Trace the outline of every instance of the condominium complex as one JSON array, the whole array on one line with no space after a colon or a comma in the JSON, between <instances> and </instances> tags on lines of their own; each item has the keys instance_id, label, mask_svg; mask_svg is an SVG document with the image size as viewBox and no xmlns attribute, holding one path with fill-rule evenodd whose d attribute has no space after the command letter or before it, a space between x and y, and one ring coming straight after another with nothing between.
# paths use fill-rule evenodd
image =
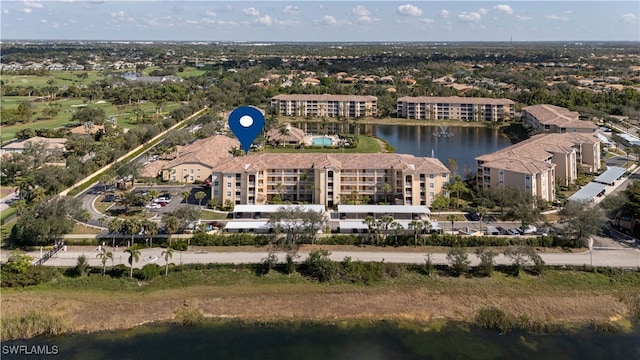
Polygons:
<instances>
[{"instance_id":1,"label":"condominium complex","mask_svg":"<svg viewBox=\"0 0 640 360\"><path fill-rule=\"evenodd\" d=\"M470 121L501 121L508 120L514 117L514 102L506 99L463 97L451 96L453 97L415 97L405 96L397 99L397 117L412 119L443 120L452 119Z\"/></svg>"},{"instance_id":2,"label":"condominium complex","mask_svg":"<svg viewBox=\"0 0 640 360\"><path fill-rule=\"evenodd\" d=\"M278 115L292 116L337 117L341 117L356 118L368 116L377 117L377 97L373 96L339 95L319 94L283 94L271 97L271 105Z\"/></svg>"},{"instance_id":3,"label":"condominium complex","mask_svg":"<svg viewBox=\"0 0 640 360\"><path fill-rule=\"evenodd\" d=\"M398 205L430 205L435 196L442 193L444 184L448 182L450 172L438 159L402 154L375 154L263 153L228 159L219 163L213 168L212 181L212 198L223 204L229 200L235 204L267 204L279 200L307 202L331 207L353 201L387 202Z\"/></svg>"},{"instance_id":4,"label":"condominium complex","mask_svg":"<svg viewBox=\"0 0 640 360\"><path fill-rule=\"evenodd\" d=\"M578 112L571 111L565 108L547 104L540 104L526 107L522 109L522 117L524 124L537 130L546 132L557 133L581 133L596 134L597 127L593 122L580 120Z\"/></svg>"},{"instance_id":5,"label":"condominium complex","mask_svg":"<svg viewBox=\"0 0 640 360\"><path fill-rule=\"evenodd\" d=\"M477 157L477 184L484 188L503 186L510 186L526 190L534 196L552 202L555 198L555 184L567 185L575 181L578 175L579 167L586 172L596 172L600 167L600 149L599 142L596 138L589 135L574 133L564 134L539 134L519 143L493 153Z\"/></svg>"}]
</instances>

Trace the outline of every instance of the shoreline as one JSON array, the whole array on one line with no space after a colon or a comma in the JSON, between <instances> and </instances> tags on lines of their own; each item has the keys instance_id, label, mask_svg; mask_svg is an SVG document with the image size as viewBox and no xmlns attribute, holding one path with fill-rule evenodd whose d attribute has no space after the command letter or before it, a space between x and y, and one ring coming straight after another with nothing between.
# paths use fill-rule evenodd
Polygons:
<instances>
[{"instance_id":1,"label":"shoreline","mask_svg":"<svg viewBox=\"0 0 640 360\"><path fill-rule=\"evenodd\" d=\"M336 322L375 323L383 321L405 321L418 324L427 324L433 321L456 321L474 325L480 310L490 307L497 308L526 330L569 328L592 325L612 331L627 331L634 328L631 318L636 311L624 296L634 296L616 283L623 276L550 270L541 277L526 275L519 277L495 274L487 278L438 276L428 277L406 272L402 275L369 285L345 283L328 284L311 281L298 273L289 276L275 271L259 277L249 268L240 267L231 269L185 270L158 277L150 281L136 281L92 275L88 277L63 279L31 288L3 289L3 336L7 328L17 331L15 327L31 314L40 314L43 324L58 323L57 334L89 333L130 329L145 324L184 323L204 319L242 321L253 324L287 322L304 322L331 324ZM31 339L40 332L21 335Z\"/></svg>"}]
</instances>

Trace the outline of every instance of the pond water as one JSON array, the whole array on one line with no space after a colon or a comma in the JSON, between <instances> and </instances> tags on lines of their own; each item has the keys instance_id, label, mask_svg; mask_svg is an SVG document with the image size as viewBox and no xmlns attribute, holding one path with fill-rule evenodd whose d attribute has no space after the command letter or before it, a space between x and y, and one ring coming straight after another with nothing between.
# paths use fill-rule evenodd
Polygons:
<instances>
[{"instance_id":1,"label":"pond water","mask_svg":"<svg viewBox=\"0 0 640 360\"><path fill-rule=\"evenodd\" d=\"M640 359L640 331L630 334L598 334L586 331L578 334L559 334L550 336L530 335L517 332L501 334L496 330L486 330L455 323L444 323L427 329L417 325L392 322L382 322L345 326L296 323L272 324L252 324L206 320L203 324L196 326L183 326L172 324L145 325L130 330L70 335L52 338L39 338L28 341L3 342L3 359L31 358L90 359L298 359L343 359L523 359ZM57 346L57 355L36 357L32 355L16 356L7 356L8 347L16 345Z\"/></svg>"},{"instance_id":2,"label":"pond water","mask_svg":"<svg viewBox=\"0 0 640 360\"><path fill-rule=\"evenodd\" d=\"M384 140L395 148L395 152L411 154L418 156L438 158L445 166L449 158L456 158L460 174L464 174L465 164L469 166L471 170L475 172L475 157L493 152L511 145L510 140L498 130L485 127L451 127L443 128L436 126L377 125L365 128L367 134L374 135Z\"/></svg>"}]
</instances>

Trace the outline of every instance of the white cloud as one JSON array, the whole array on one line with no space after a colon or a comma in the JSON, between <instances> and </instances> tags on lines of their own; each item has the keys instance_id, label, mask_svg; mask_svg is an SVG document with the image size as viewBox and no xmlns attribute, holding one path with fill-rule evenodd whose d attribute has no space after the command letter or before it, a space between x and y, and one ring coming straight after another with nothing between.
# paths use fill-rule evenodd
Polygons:
<instances>
[{"instance_id":1,"label":"white cloud","mask_svg":"<svg viewBox=\"0 0 640 360\"><path fill-rule=\"evenodd\" d=\"M292 15L296 15L300 14L300 11L298 7L296 6L289 5L285 7L284 7L282 11L283 13Z\"/></svg>"},{"instance_id":2,"label":"white cloud","mask_svg":"<svg viewBox=\"0 0 640 360\"><path fill-rule=\"evenodd\" d=\"M10 13L9 12L9 10L5 9L3 9L3 13L6 14Z\"/></svg>"},{"instance_id":3,"label":"white cloud","mask_svg":"<svg viewBox=\"0 0 640 360\"><path fill-rule=\"evenodd\" d=\"M635 23L637 18L637 17L635 14L631 13L626 13L628 14L623 14L621 17L622 20L629 23Z\"/></svg>"},{"instance_id":4,"label":"white cloud","mask_svg":"<svg viewBox=\"0 0 640 360\"><path fill-rule=\"evenodd\" d=\"M40 22L42 23L46 23L49 22L45 19L41 19Z\"/></svg>"},{"instance_id":5,"label":"white cloud","mask_svg":"<svg viewBox=\"0 0 640 360\"><path fill-rule=\"evenodd\" d=\"M337 20L332 16L328 15L326 15L322 17L321 22L326 25L335 25L337 24Z\"/></svg>"},{"instance_id":6,"label":"white cloud","mask_svg":"<svg viewBox=\"0 0 640 360\"><path fill-rule=\"evenodd\" d=\"M552 15L548 15L547 14L546 19L556 21L568 21L569 19L569 18L565 16Z\"/></svg>"},{"instance_id":7,"label":"white cloud","mask_svg":"<svg viewBox=\"0 0 640 360\"><path fill-rule=\"evenodd\" d=\"M216 17L217 15L218 14L214 11L207 10L209 11L205 11L205 15L211 17Z\"/></svg>"},{"instance_id":8,"label":"white cloud","mask_svg":"<svg viewBox=\"0 0 640 360\"><path fill-rule=\"evenodd\" d=\"M423 11L419 8L416 6L410 4L406 4L404 5L400 5L397 9L397 14L404 16L418 16L422 15Z\"/></svg>"},{"instance_id":9,"label":"white cloud","mask_svg":"<svg viewBox=\"0 0 640 360\"><path fill-rule=\"evenodd\" d=\"M516 19L519 21L528 21L532 20L532 18L527 16L515 15Z\"/></svg>"},{"instance_id":10,"label":"white cloud","mask_svg":"<svg viewBox=\"0 0 640 360\"><path fill-rule=\"evenodd\" d=\"M435 22L433 19L427 18L422 18L424 19L420 19L417 21L424 23L431 24Z\"/></svg>"},{"instance_id":11,"label":"white cloud","mask_svg":"<svg viewBox=\"0 0 640 360\"><path fill-rule=\"evenodd\" d=\"M479 13L475 12L468 13L466 12L461 12L457 17L459 21L471 23L472 22L477 22L481 20L481 17Z\"/></svg>"},{"instance_id":12,"label":"white cloud","mask_svg":"<svg viewBox=\"0 0 640 360\"><path fill-rule=\"evenodd\" d=\"M251 7L243 9L243 11L246 15L255 16L256 16L260 15L260 13L257 9L253 7Z\"/></svg>"},{"instance_id":13,"label":"white cloud","mask_svg":"<svg viewBox=\"0 0 640 360\"><path fill-rule=\"evenodd\" d=\"M127 16L125 12L125 11L120 10L122 11L114 12L110 13L111 17L125 17Z\"/></svg>"},{"instance_id":14,"label":"white cloud","mask_svg":"<svg viewBox=\"0 0 640 360\"><path fill-rule=\"evenodd\" d=\"M271 26L276 22L269 15L265 15L256 20L261 25L267 26Z\"/></svg>"},{"instance_id":15,"label":"white cloud","mask_svg":"<svg viewBox=\"0 0 640 360\"><path fill-rule=\"evenodd\" d=\"M568 10L564 11L564 14L572 14L572 11L571 10Z\"/></svg>"},{"instance_id":16,"label":"white cloud","mask_svg":"<svg viewBox=\"0 0 640 360\"><path fill-rule=\"evenodd\" d=\"M493 6L493 9L499 12L506 13L504 14L512 15L514 12L510 5L500 4Z\"/></svg>"},{"instance_id":17,"label":"white cloud","mask_svg":"<svg viewBox=\"0 0 640 360\"><path fill-rule=\"evenodd\" d=\"M26 0L22 2L24 7L29 8L42 8L45 6L41 3L36 1L30 1Z\"/></svg>"},{"instance_id":18,"label":"white cloud","mask_svg":"<svg viewBox=\"0 0 640 360\"><path fill-rule=\"evenodd\" d=\"M31 8L23 8L21 11L21 12L26 13L28 14L32 12L34 10Z\"/></svg>"},{"instance_id":19,"label":"white cloud","mask_svg":"<svg viewBox=\"0 0 640 360\"><path fill-rule=\"evenodd\" d=\"M449 17L449 11L445 9L444 9L440 11L440 17L446 19Z\"/></svg>"},{"instance_id":20,"label":"white cloud","mask_svg":"<svg viewBox=\"0 0 640 360\"><path fill-rule=\"evenodd\" d=\"M488 12L488 10L483 8L480 8L478 12L483 15L486 15Z\"/></svg>"},{"instance_id":21,"label":"white cloud","mask_svg":"<svg viewBox=\"0 0 640 360\"><path fill-rule=\"evenodd\" d=\"M371 15L370 11L363 6L361 5L359 5L354 8L351 11L352 14L357 16L360 17L367 17Z\"/></svg>"}]
</instances>

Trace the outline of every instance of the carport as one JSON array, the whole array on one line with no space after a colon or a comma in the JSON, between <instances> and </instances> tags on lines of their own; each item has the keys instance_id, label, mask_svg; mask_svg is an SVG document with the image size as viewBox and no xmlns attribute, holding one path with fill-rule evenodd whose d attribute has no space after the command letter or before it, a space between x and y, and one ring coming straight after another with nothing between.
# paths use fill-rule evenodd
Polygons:
<instances>
[{"instance_id":1,"label":"carport","mask_svg":"<svg viewBox=\"0 0 640 360\"><path fill-rule=\"evenodd\" d=\"M568 200L581 201L585 200L589 202L593 201L596 197L600 194L604 195L607 185L595 182L591 182L570 197Z\"/></svg>"},{"instance_id":2,"label":"carport","mask_svg":"<svg viewBox=\"0 0 640 360\"><path fill-rule=\"evenodd\" d=\"M606 171L594 179L593 182L609 185L610 186L615 184L615 181L619 180L623 176L626 171L626 168L616 167L612 166Z\"/></svg>"}]
</instances>

